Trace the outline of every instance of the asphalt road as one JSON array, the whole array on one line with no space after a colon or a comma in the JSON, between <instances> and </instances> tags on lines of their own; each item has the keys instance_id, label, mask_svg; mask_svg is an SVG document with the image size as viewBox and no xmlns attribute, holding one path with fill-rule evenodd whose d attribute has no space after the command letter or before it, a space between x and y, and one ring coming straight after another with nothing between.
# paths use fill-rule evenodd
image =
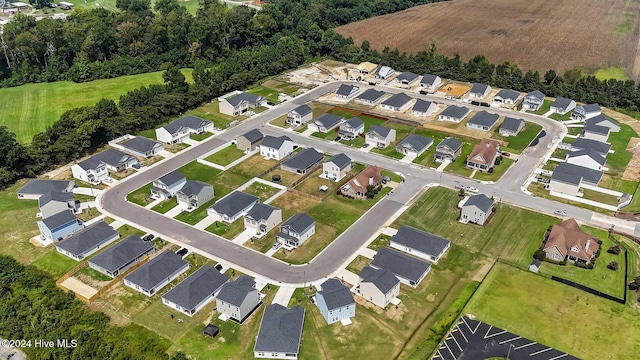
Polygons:
<instances>
[{"instance_id":1,"label":"asphalt road","mask_svg":"<svg viewBox=\"0 0 640 360\"><path fill-rule=\"evenodd\" d=\"M267 125L269 121L287 113L298 105L307 103L335 90L341 84L333 82L316 88L301 96L262 113L221 134L189 148L143 171L126 178L98 197L97 203L100 210L108 215L179 244L246 273L258 274L275 283L300 284L322 279L337 271L378 229L393 214L431 182L453 188L458 182L478 188L481 192L511 204L550 214L559 209L565 210L568 216L588 223L593 215L590 211L525 194L520 188L537 164L551 151L547 146L554 134L560 135L564 131L562 125L555 121L528 114L516 113L510 110L476 107L469 104L463 105L476 109L481 109L505 115L517 116L542 125L546 132L537 145L524 151L519 160L497 184L486 184L414 165L402 163L397 160L319 139L303 136L296 132L284 130ZM312 146L321 151L331 153L343 152L358 162L377 165L390 170L402 173L406 179L405 183L398 187L386 198L382 200L308 264L296 266L265 256L258 252L232 243L225 239L127 202L126 194L234 139L238 136L256 127L266 134L279 136L285 133L297 144L307 148ZM415 97L432 100L442 103L459 103L427 95L411 94ZM386 92L398 92L403 90L384 87Z\"/></svg>"}]
</instances>

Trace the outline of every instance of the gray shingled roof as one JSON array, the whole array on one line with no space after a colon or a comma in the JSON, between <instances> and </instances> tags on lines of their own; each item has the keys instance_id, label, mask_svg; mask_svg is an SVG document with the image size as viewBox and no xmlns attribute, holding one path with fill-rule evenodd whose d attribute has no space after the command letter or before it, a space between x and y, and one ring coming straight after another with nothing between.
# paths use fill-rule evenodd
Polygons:
<instances>
[{"instance_id":1,"label":"gray shingled roof","mask_svg":"<svg viewBox=\"0 0 640 360\"><path fill-rule=\"evenodd\" d=\"M580 183L580 179L593 184L599 183L603 173L602 171L595 170L573 164L562 162L554 169L552 176L552 180L578 185Z\"/></svg>"},{"instance_id":2,"label":"gray shingled roof","mask_svg":"<svg viewBox=\"0 0 640 360\"><path fill-rule=\"evenodd\" d=\"M477 194L469 197L467 201L464 203L463 207L471 206L475 206L485 213L489 213L493 207L494 201L490 198L483 194Z\"/></svg>"},{"instance_id":3,"label":"gray shingled roof","mask_svg":"<svg viewBox=\"0 0 640 360\"><path fill-rule=\"evenodd\" d=\"M503 122L500 127L500 130L505 130L513 132L517 132L524 121L523 119L518 119L510 117L505 117L504 121Z\"/></svg>"},{"instance_id":4,"label":"gray shingled roof","mask_svg":"<svg viewBox=\"0 0 640 360\"><path fill-rule=\"evenodd\" d=\"M468 114L469 110L468 108L460 106L452 105L451 105L441 112L440 115L445 116L461 119L459 118L462 118Z\"/></svg>"},{"instance_id":5,"label":"gray shingled roof","mask_svg":"<svg viewBox=\"0 0 640 360\"><path fill-rule=\"evenodd\" d=\"M185 177L180 171L176 170L166 174L158 179L159 181L168 186L169 186L178 182L185 178Z\"/></svg>"},{"instance_id":6,"label":"gray shingled roof","mask_svg":"<svg viewBox=\"0 0 640 360\"><path fill-rule=\"evenodd\" d=\"M596 103L591 103L593 104L588 104L579 106L577 107L581 107L586 113L592 112L596 112L601 111L601 107Z\"/></svg>"},{"instance_id":7,"label":"gray shingled roof","mask_svg":"<svg viewBox=\"0 0 640 360\"><path fill-rule=\"evenodd\" d=\"M193 309L204 300L219 290L225 283L229 281L229 277L225 274L221 274L218 270L210 266L203 266L161 297L188 310Z\"/></svg>"},{"instance_id":8,"label":"gray shingled roof","mask_svg":"<svg viewBox=\"0 0 640 360\"><path fill-rule=\"evenodd\" d=\"M208 187L212 187L211 185L200 181L194 180L187 180L185 184L178 192L179 192L187 196L194 196L192 195L198 196L202 191L204 189Z\"/></svg>"},{"instance_id":9,"label":"gray shingled roof","mask_svg":"<svg viewBox=\"0 0 640 360\"><path fill-rule=\"evenodd\" d=\"M421 99L417 99L416 102L413 107L412 110L418 112L427 112L429 108L434 103L430 101L426 101Z\"/></svg>"},{"instance_id":10,"label":"gray shingled roof","mask_svg":"<svg viewBox=\"0 0 640 360\"><path fill-rule=\"evenodd\" d=\"M474 83L471 89L470 88L470 93L479 94L485 95L484 94L490 86L486 84L478 83Z\"/></svg>"},{"instance_id":11,"label":"gray shingled roof","mask_svg":"<svg viewBox=\"0 0 640 360\"><path fill-rule=\"evenodd\" d=\"M584 129L585 132L588 132L603 135L608 135L610 132L610 128L604 126L598 125L593 122L585 122Z\"/></svg>"},{"instance_id":12,"label":"gray shingled roof","mask_svg":"<svg viewBox=\"0 0 640 360\"><path fill-rule=\"evenodd\" d=\"M573 151L568 153L568 158L572 158L582 156L587 156L595 161L600 165L603 166L606 162L606 158L601 155L596 151L592 149L583 149L581 150Z\"/></svg>"},{"instance_id":13,"label":"gray shingled roof","mask_svg":"<svg viewBox=\"0 0 640 360\"><path fill-rule=\"evenodd\" d=\"M555 101L552 103L551 107L554 107L563 109L567 109L573 100L567 98L561 97L557 97Z\"/></svg>"},{"instance_id":14,"label":"gray shingled roof","mask_svg":"<svg viewBox=\"0 0 640 360\"><path fill-rule=\"evenodd\" d=\"M104 221L100 221L92 225L83 229L66 239L55 245L57 247L67 251L77 256L104 243L115 236L119 236L119 233Z\"/></svg>"},{"instance_id":15,"label":"gray shingled roof","mask_svg":"<svg viewBox=\"0 0 640 360\"><path fill-rule=\"evenodd\" d=\"M171 134L174 134L178 132L180 128L186 128L190 129L197 130L201 127L208 126L212 122L192 115L186 115L168 124L163 127Z\"/></svg>"},{"instance_id":16,"label":"gray shingled roof","mask_svg":"<svg viewBox=\"0 0 640 360\"><path fill-rule=\"evenodd\" d=\"M449 148L455 152L456 151L460 148L461 148L462 144L458 139L453 137L449 137L442 140L437 146L438 147L444 146Z\"/></svg>"},{"instance_id":17,"label":"gray shingled roof","mask_svg":"<svg viewBox=\"0 0 640 360\"><path fill-rule=\"evenodd\" d=\"M125 141L120 144L120 145L127 149L137 152L141 153L145 153L150 151L154 149L160 143L150 139L141 136L137 136L133 138Z\"/></svg>"},{"instance_id":18,"label":"gray shingled roof","mask_svg":"<svg viewBox=\"0 0 640 360\"><path fill-rule=\"evenodd\" d=\"M384 294L388 293L392 289L400 282L398 278L392 273L387 270L383 269L376 269L370 266L366 266L366 267L362 269L359 275L361 282L368 282L372 283Z\"/></svg>"},{"instance_id":19,"label":"gray shingled roof","mask_svg":"<svg viewBox=\"0 0 640 360\"><path fill-rule=\"evenodd\" d=\"M513 101L516 101L520 95L520 93L516 91L508 89L502 89L494 96L496 97L500 97L503 99L509 99Z\"/></svg>"},{"instance_id":20,"label":"gray shingled roof","mask_svg":"<svg viewBox=\"0 0 640 360\"><path fill-rule=\"evenodd\" d=\"M305 105L301 105L292 110L294 112L301 116L304 116L308 114L312 113L312 110L308 105L304 104Z\"/></svg>"},{"instance_id":21,"label":"gray shingled roof","mask_svg":"<svg viewBox=\"0 0 640 360\"><path fill-rule=\"evenodd\" d=\"M536 90L526 94L525 97L533 97L538 99L541 101L543 101L545 97L545 94L538 90Z\"/></svg>"},{"instance_id":22,"label":"gray shingled roof","mask_svg":"<svg viewBox=\"0 0 640 360\"><path fill-rule=\"evenodd\" d=\"M389 248L381 248L370 263L371 266L387 270L397 276L416 282L430 269L431 265L426 262Z\"/></svg>"},{"instance_id":23,"label":"gray shingled roof","mask_svg":"<svg viewBox=\"0 0 640 360\"><path fill-rule=\"evenodd\" d=\"M78 162L78 164L81 168L85 170L89 170L96 169L99 165L104 164L116 167L120 164L130 161L132 157L131 155L125 153L115 149L108 149L104 151L94 155L87 159L82 161Z\"/></svg>"},{"instance_id":24,"label":"gray shingled roof","mask_svg":"<svg viewBox=\"0 0 640 360\"><path fill-rule=\"evenodd\" d=\"M417 74L409 72L402 72L395 78L398 82L402 82L403 81L409 83L410 83L418 79L420 77Z\"/></svg>"},{"instance_id":25,"label":"gray shingled roof","mask_svg":"<svg viewBox=\"0 0 640 360\"><path fill-rule=\"evenodd\" d=\"M343 169L349 165L353 161L348 156L343 153L339 153L331 157L327 162L331 162L337 166L341 169Z\"/></svg>"},{"instance_id":26,"label":"gray shingled roof","mask_svg":"<svg viewBox=\"0 0 640 360\"><path fill-rule=\"evenodd\" d=\"M600 114L586 120L585 119L585 124L596 124L603 122L608 122L612 124L612 125L619 126L618 122L607 116ZM604 125L599 125L602 126Z\"/></svg>"},{"instance_id":27,"label":"gray shingled roof","mask_svg":"<svg viewBox=\"0 0 640 360\"><path fill-rule=\"evenodd\" d=\"M259 201L258 197L238 191L235 191L221 199L210 207L219 214L228 215L226 216L232 217L239 213L249 206Z\"/></svg>"},{"instance_id":28,"label":"gray shingled roof","mask_svg":"<svg viewBox=\"0 0 640 360\"><path fill-rule=\"evenodd\" d=\"M421 80L421 83L424 84L429 84L430 86L434 86L433 85L438 77L438 76L430 74L424 74Z\"/></svg>"},{"instance_id":29,"label":"gray shingled roof","mask_svg":"<svg viewBox=\"0 0 640 360\"><path fill-rule=\"evenodd\" d=\"M69 192L52 191L45 194L41 195L39 199L38 198L39 208L53 201L62 202L67 202L73 199L73 193Z\"/></svg>"},{"instance_id":30,"label":"gray shingled roof","mask_svg":"<svg viewBox=\"0 0 640 360\"><path fill-rule=\"evenodd\" d=\"M165 280L180 269L189 264L186 260L172 251L164 251L125 277L126 280L146 290L150 290Z\"/></svg>"},{"instance_id":31,"label":"gray shingled roof","mask_svg":"<svg viewBox=\"0 0 640 360\"><path fill-rule=\"evenodd\" d=\"M110 272L112 272L121 268L135 259L153 249L154 245L151 241L144 242L138 235L130 235L127 238L108 248L99 254L90 259L89 262L105 269Z\"/></svg>"},{"instance_id":32,"label":"gray shingled roof","mask_svg":"<svg viewBox=\"0 0 640 360\"><path fill-rule=\"evenodd\" d=\"M249 293L255 290L255 281L250 277L246 275L242 275L234 281L230 282L224 284L221 289L217 296L217 299L236 306L240 306Z\"/></svg>"},{"instance_id":33,"label":"gray shingled roof","mask_svg":"<svg viewBox=\"0 0 640 360\"><path fill-rule=\"evenodd\" d=\"M450 241L432 234L410 227L403 225L391 239L391 241L411 248L431 256L436 257L446 248L450 245Z\"/></svg>"},{"instance_id":34,"label":"gray shingled roof","mask_svg":"<svg viewBox=\"0 0 640 360\"><path fill-rule=\"evenodd\" d=\"M246 101L252 104L256 103L262 97L260 96L245 92L241 92L240 94L234 95L226 98L227 101L234 107L239 105L242 101Z\"/></svg>"},{"instance_id":35,"label":"gray shingled roof","mask_svg":"<svg viewBox=\"0 0 640 360\"><path fill-rule=\"evenodd\" d=\"M310 216L305 213L299 213L292 216L281 225L281 227L289 227L299 234L305 230L311 225L316 222Z\"/></svg>"},{"instance_id":36,"label":"gray shingled roof","mask_svg":"<svg viewBox=\"0 0 640 360\"><path fill-rule=\"evenodd\" d=\"M491 127L499 120L499 115L490 113L484 110L477 112L470 120L469 118L468 124L478 125L479 126Z\"/></svg>"},{"instance_id":37,"label":"gray shingled roof","mask_svg":"<svg viewBox=\"0 0 640 360\"><path fill-rule=\"evenodd\" d=\"M328 129L330 129L338 125L343 119L343 117L329 113L324 113L312 121L318 123L322 126Z\"/></svg>"},{"instance_id":38,"label":"gray shingled roof","mask_svg":"<svg viewBox=\"0 0 640 360\"><path fill-rule=\"evenodd\" d=\"M62 192L67 190L73 183L73 181L65 180L54 180L34 179L30 179L24 186L17 191L18 194L41 195L51 192L55 191Z\"/></svg>"},{"instance_id":39,"label":"gray shingled roof","mask_svg":"<svg viewBox=\"0 0 640 360\"><path fill-rule=\"evenodd\" d=\"M317 292L323 297L329 311L330 310L337 309L343 307L356 303L348 287L342 284L339 280L335 279L329 279L322 283L321 286L322 290Z\"/></svg>"},{"instance_id":40,"label":"gray shingled roof","mask_svg":"<svg viewBox=\"0 0 640 360\"><path fill-rule=\"evenodd\" d=\"M371 88L370 88L358 96L357 99L373 102L378 100L384 96L386 94L382 91L379 91L375 89Z\"/></svg>"},{"instance_id":41,"label":"gray shingled roof","mask_svg":"<svg viewBox=\"0 0 640 360\"><path fill-rule=\"evenodd\" d=\"M364 124L364 122L358 117L353 117L345 122L344 124L348 124L350 126L355 129L359 128L360 126Z\"/></svg>"},{"instance_id":42,"label":"gray shingled roof","mask_svg":"<svg viewBox=\"0 0 640 360\"><path fill-rule=\"evenodd\" d=\"M291 157L283 162L282 166L293 168L293 169L306 170L310 168L317 163L323 160L324 156L313 148L306 148Z\"/></svg>"},{"instance_id":43,"label":"gray shingled roof","mask_svg":"<svg viewBox=\"0 0 640 360\"><path fill-rule=\"evenodd\" d=\"M278 149L282 146L285 141L291 141L290 137L285 136L275 137L267 135L267 137L266 135L261 143L261 146L267 147L269 148Z\"/></svg>"},{"instance_id":44,"label":"gray shingled roof","mask_svg":"<svg viewBox=\"0 0 640 360\"><path fill-rule=\"evenodd\" d=\"M247 212L246 216L257 221L266 220L270 217L273 212L279 210L279 209L270 205L262 203L257 203Z\"/></svg>"},{"instance_id":45,"label":"gray shingled roof","mask_svg":"<svg viewBox=\"0 0 640 360\"><path fill-rule=\"evenodd\" d=\"M404 93L398 93L393 95L382 103L383 105L387 105L392 107L396 107L400 108L412 100L412 98L408 95Z\"/></svg>"},{"instance_id":46,"label":"gray shingled roof","mask_svg":"<svg viewBox=\"0 0 640 360\"><path fill-rule=\"evenodd\" d=\"M63 211L58 213L41 220L44 225L49 229L52 230L58 227L69 223L78 219L71 211Z\"/></svg>"},{"instance_id":47,"label":"gray shingled roof","mask_svg":"<svg viewBox=\"0 0 640 360\"><path fill-rule=\"evenodd\" d=\"M375 134L383 138L386 138L389 134L391 130L391 129L386 127L375 125L371 125L366 133L371 134Z\"/></svg>"},{"instance_id":48,"label":"gray shingled roof","mask_svg":"<svg viewBox=\"0 0 640 360\"><path fill-rule=\"evenodd\" d=\"M254 352L299 354L300 342L302 334L305 312L304 308L297 306L290 309L278 304L272 304L265 308L258 335L257 335Z\"/></svg>"},{"instance_id":49,"label":"gray shingled roof","mask_svg":"<svg viewBox=\"0 0 640 360\"><path fill-rule=\"evenodd\" d=\"M245 139L251 143L254 143L264 138L264 135L257 129L253 129L241 135L245 138Z\"/></svg>"},{"instance_id":50,"label":"gray shingled roof","mask_svg":"<svg viewBox=\"0 0 640 360\"><path fill-rule=\"evenodd\" d=\"M579 137L570 145L574 148L579 149L592 149L598 152L598 153L606 155L611 148L611 144L604 142L602 142L595 140Z\"/></svg>"},{"instance_id":51,"label":"gray shingled roof","mask_svg":"<svg viewBox=\"0 0 640 360\"><path fill-rule=\"evenodd\" d=\"M353 88L356 88L356 86L343 84L342 83L336 92L337 95L345 96L349 96L353 90Z\"/></svg>"},{"instance_id":52,"label":"gray shingled roof","mask_svg":"<svg viewBox=\"0 0 640 360\"><path fill-rule=\"evenodd\" d=\"M415 134L411 134L406 137L399 143L398 143L397 147L408 147L419 153L433 144L433 139L431 138Z\"/></svg>"}]
</instances>

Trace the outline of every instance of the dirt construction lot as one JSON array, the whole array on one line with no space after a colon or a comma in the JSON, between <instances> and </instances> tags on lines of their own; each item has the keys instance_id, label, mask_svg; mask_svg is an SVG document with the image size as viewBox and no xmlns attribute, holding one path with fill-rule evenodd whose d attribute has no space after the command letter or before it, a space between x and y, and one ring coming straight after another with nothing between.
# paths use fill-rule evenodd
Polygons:
<instances>
[{"instance_id":1,"label":"dirt construction lot","mask_svg":"<svg viewBox=\"0 0 640 360\"><path fill-rule=\"evenodd\" d=\"M438 91L444 93L453 97L458 98L465 94L470 90L470 86L452 83L448 83L440 88Z\"/></svg>"},{"instance_id":2,"label":"dirt construction lot","mask_svg":"<svg viewBox=\"0 0 640 360\"><path fill-rule=\"evenodd\" d=\"M429 43L435 39L438 52L451 57L457 52L464 60L479 54L485 55L492 63L500 63L506 60L514 61L526 70L531 69L543 71L553 69L561 73L577 66L583 66L590 70L611 66L632 67L637 45L637 14L640 8L640 2L627 0L583 0L578 2L574 0L455 0L419 6L402 11L341 26L336 30L345 37L351 36L357 46L364 40L369 40L373 48L381 50L386 46L397 48L402 52L415 52L427 49Z\"/></svg>"}]
</instances>

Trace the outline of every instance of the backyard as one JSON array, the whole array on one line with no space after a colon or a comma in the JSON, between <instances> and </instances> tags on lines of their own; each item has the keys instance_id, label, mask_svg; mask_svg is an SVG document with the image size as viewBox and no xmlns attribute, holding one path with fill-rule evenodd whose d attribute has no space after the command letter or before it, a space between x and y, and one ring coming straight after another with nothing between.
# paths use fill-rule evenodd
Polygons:
<instances>
[{"instance_id":1,"label":"backyard","mask_svg":"<svg viewBox=\"0 0 640 360\"><path fill-rule=\"evenodd\" d=\"M338 190L338 182L331 181L327 179L319 177L322 173L322 168L319 168L307 178L295 187L296 190L302 191L315 196L322 197L328 194L328 193L332 193ZM324 192L320 190L321 186L325 186L329 189Z\"/></svg>"},{"instance_id":2,"label":"backyard","mask_svg":"<svg viewBox=\"0 0 640 360\"><path fill-rule=\"evenodd\" d=\"M68 272L78 265L78 262L58 252L54 249L51 249L49 252L40 257L31 264L43 271L48 272L56 280L60 278Z\"/></svg>"},{"instance_id":3,"label":"backyard","mask_svg":"<svg viewBox=\"0 0 640 360\"><path fill-rule=\"evenodd\" d=\"M276 194L280 191L280 189L263 183L258 181L254 181L254 182L243 190L244 193L250 194L256 196L260 198L260 202L263 202L270 198Z\"/></svg>"},{"instance_id":4,"label":"backyard","mask_svg":"<svg viewBox=\"0 0 640 360\"><path fill-rule=\"evenodd\" d=\"M238 149L235 144L231 144L225 148L205 158L204 160L223 166L226 166L239 159L245 155L243 151Z\"/></svg>"}]
</instances>

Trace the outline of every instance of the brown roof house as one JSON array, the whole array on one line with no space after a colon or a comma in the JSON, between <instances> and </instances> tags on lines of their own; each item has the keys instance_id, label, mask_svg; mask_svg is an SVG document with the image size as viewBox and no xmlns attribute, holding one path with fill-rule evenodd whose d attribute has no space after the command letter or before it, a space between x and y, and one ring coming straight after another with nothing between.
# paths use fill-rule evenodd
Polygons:
<instances>
[{"instance_id":1,"label":"brown roof house","mask_svg":"<svg viewBox=\"0 0 640 360\"><path fill-rule=\"evenodd\" d=\"M548 237L543 249L547 258L558 261L564 261L590 263L600 248L599 239L582 231L577 223L575 219L571 218L564 221L559 224L553 226Z\"/></svg>"},{"instance_id":2,"label":"brown roof house","mask_svg":"<svg viewBox=\"0 0 640 360\"><path fill-rule=\"evenodd\" d=\"M352 179L344 185L342 186L341 190L342 194L351 197L358 199L366 199L367 187L369 185L377 186L381 183L382 179L381 169L376 166L368 166Z\"/></svg>"},{"instance_id":3,"label":"brown roof house","mask_svg":"<svg viewBox=\"0 0 640 360\"><path fill-rule=\"evenodd\" d=\"M500 144L497 141L485 138L481 140L480 144L475 145L472 151L465 162L465 166L474 169L485 172L494 167L495 162L499 155L499 148Z\"/></svg>"}]
</instances>

